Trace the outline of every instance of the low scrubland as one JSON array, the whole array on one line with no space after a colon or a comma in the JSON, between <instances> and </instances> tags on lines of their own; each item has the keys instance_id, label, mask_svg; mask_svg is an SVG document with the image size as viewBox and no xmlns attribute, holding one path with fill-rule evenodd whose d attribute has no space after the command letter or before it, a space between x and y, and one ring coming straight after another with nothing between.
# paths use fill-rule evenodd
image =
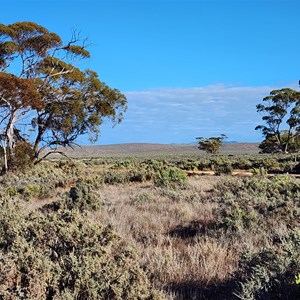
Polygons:
<instances>
[{"instance_id":1,"label":"low scrubland","mask_svg":"<svg viewBox=\"0 0 300 300\"><path fill-rule=\"evenodd\" d=\"M147 158L100 158L71 160L65 159L53 159L0 177L0 299L171 299L175 300L192 299L300 299L300 261L300 180L297 176L300 170L297 156L240 155L204 156L191 155L187 156L167 156ZM210 175L202 175L206 170Z\"/></svg>"}]
</instances>

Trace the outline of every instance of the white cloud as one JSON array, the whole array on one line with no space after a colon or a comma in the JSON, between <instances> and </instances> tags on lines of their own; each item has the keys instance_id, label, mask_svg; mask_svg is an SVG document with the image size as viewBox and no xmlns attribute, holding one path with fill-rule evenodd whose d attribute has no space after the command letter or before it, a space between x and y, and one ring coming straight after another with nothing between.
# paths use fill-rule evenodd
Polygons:
<instances>
[{"instance_id":1,"label":"white cloud","mask_svg":"<svg viewBox=\"0 0 300 300\"><path fill-rule=\"evenodd\" d=\"M109 133L113 138L120 139L113 142L158 142L162 143L181 142L193 142L196 136L209 136L224 133L228 136L230 140L249 141L260 140L261 134L253 129L261 122L261 117L256 111L256 105L261 102L263 98L269 94L271 90L283 88L276 86L244 87L240 86L228 86L220 84L212 86L188 88L176 88L154 89L142 91L131 91L125 92L128 100L128 109L124 121ZM297 88L294 84L290 88Z\"/></svg>"}]
</instances>

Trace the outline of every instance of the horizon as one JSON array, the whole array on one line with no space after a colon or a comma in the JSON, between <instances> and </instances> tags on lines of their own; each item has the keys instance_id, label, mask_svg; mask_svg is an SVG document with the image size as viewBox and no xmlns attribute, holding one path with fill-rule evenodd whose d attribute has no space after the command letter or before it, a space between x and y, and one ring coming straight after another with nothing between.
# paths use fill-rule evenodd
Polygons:
<instances>
[{"instance_id":1,"label":"horizon","mask_svg":"<svg viewBox=\"0 0 300 300\"><path fill-rule=\"evenodd\" d=\"M273 90L287 87L298 89L300 63L298 58L299 54L300 42L297 38L300 26L298 15L300 3L292 0L282 1L259 0L220 1L148 0L140 1L130 0L92 1L47 0L40 3L34 0L22 1L13 1L3 0L2 9L6 12L0 19L0 23L9 24L20 21L32 21L58 34L66 41L71 37L72 29L76 29L88 39L91 58L80 63L81 68L90 68L98 73L101 80L125 94L128 100L128 108L122 123L113 128L108 120L100 127L101 136L95 145L104 145L130 143L155 143L168 144L189 143L199 136L217 136L223 133L227 135L229 140L241 142L259 142L263 139L262 134L254 129L258 124L262 124L261 116L256 112L256 105ZM88 136L82 136L77 140L77 144L88 144ZM55 15L45 14L45 10L55 11Z\"/></svg>"},{"instance_id":2,"label":"horizon","mask_svg":"<svg viewBox=\"0 0 300 300\"><path fill-rule=\"evenodd\" d=\"M127 145L161 145L188 146L197 146L198 143L196 142L184 143L160 143L142 142L126 142L122 143L104 144L95 144L91 143L87 144L76 144L71 147L86 147L101 146L108 146ZM258 144L261 142L252 142L234 141L230 141L226 142L227 141L223 142L224 145L229 144ZM65 147L69 147L71 146L67 146Z\"/></svg>"}]
</instances>

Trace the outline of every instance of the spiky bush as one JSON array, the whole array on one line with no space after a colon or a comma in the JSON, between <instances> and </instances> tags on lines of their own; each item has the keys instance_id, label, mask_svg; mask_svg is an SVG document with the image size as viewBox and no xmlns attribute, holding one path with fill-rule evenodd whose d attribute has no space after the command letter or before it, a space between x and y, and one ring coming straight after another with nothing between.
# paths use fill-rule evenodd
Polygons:
<instances>
[{"instance_id":1,"label":"spiky bush","mask_svg":"<svg viewBox=\"0 0 300 300\"><path fill-rule=\"evenodd\" d=\"M170 188L185 187L187 183L187 174L183 171L177 168L171 167L170 168L164 169L161 170L157 172L154 178L154 184L159 187L166 187Z\"/></svg>"},{"instance_id":2,"label":"spiky bush","mask_svg":"<svg viewBox=\"0 0 300 300\"><path fill-rule=\"evenodd\" d=\"M285 239L282 240L280 247L265 249L255 253L247 253L243 255L240 261L239 273L237 275L238 287L235 293L238 299L248 300L261 299L300 299L300 288L296 284L295 275L299 273L300 267L300 236L298 231L297 233L293 233Z\"/></svg>"},{"instance_id":3,"label":"spiky bush","mask_svg":"<svg viewBox=\"0 0 300 300\"><path fill-rule=\"evenodd\" d=\"M298 219L300 215L299 201L300 201L300 181L290 176L282 175L268 178L260 178L256 177L245 179L228 179L217 185L215 191L217 195L213 200L219 203L216 213L220 223L219 225L229 230L237 231L244 229L254 231L257 229L264 230L270 230L272 227L281 225L285 227L294 228L298 225Z\"/></svg>"},{"instance_id":4,"label":"spiky bush","mask_svg":"<svg viewBox=\"0 0 300 300\"><path fill-rule=\"evenodd\" d=\"M146 274L139 265L137 255L134 250L130 249L117 235L112 227L93 223L86 219L76 210L63 209L46 214L35 212L25 216L17 203L1 200L0 207L0 299L127 299L152 299L161 297L152 290Z\"/></svg>"}]
</instances>

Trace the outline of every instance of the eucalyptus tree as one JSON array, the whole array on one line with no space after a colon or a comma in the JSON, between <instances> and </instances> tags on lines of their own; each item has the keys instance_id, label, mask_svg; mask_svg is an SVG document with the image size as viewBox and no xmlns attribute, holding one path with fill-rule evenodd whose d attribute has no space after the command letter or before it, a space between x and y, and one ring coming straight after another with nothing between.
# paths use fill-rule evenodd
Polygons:
<instances>
[{"instance_id":1,"label":"eucalyptus tree","mask_svg":"<svg viewBox=\"0 0 300 300\"><path fill-rule=\"evenodd\" d=\"M256 107L258 112L262 114L262 120L264 121L264 125L260 125L255 128L257 130L261 130L265 138L265 140L261 143L260 148L265 152L285 152L293 151L291 152L299 151L300 110L300 94L299 92L289 88L285 88L283 89L271 91L269 96L265 97L263 100L264 103L258 104Z\"/></svg>"},{"instance_id":2,"label":"eucalyptus tree","mask_svg":"<svg viewBox=\"0 0 300 300\"><path fill-rule=\"evenodd\" d=\"M225 134L222 134L218 137L213 137L207 138L203 137L199 137L195 138L198 140L198 149L206 152L211 154L215 154L219 152L220 149L223 144L223 141L228 138L227 137Z\"/></svg>"},{"instance_id":3,"label":"eucalyptus tree","mask_svg":"<svg viewBox=\"0 0 300 300\"><path fill-rule=\"evenodd\" d=\"M32 162L37 163L51 153L58 152L58 146L70 146L74 144L79 135L89 134L91 142L97 140L100 126L105 118L110 118L115 124L120 122L126 109L127 101L125 96L119 91L110 87L100 80L96 72L89 70L81 70L78 66L81 60L89 58L90 54L86 48L85 41L80 41L79 35L73 34L72 38L66 43L56 34L33 22L19 22L9 25L0 24L0 136L4 157L4 170L9 169L13 163L17 147L25 144L30 150Z\"/></svg>"}]
</instances>

